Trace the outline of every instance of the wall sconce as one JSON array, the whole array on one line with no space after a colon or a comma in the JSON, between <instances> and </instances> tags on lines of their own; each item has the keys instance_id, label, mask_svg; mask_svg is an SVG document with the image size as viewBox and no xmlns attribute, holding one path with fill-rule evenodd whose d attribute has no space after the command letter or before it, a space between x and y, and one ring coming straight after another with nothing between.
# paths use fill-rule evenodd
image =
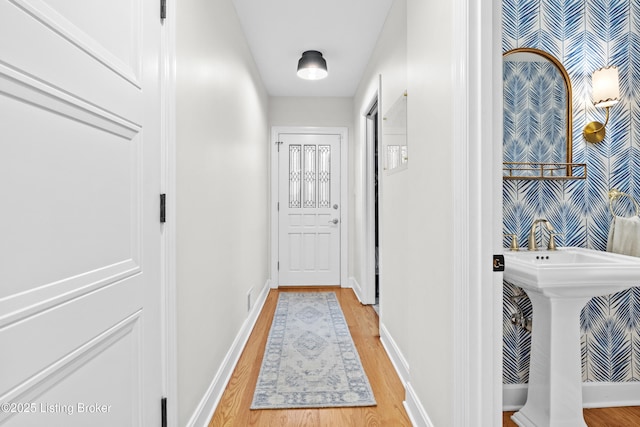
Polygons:
<instances>
[{"instance_id":1,"label":"wall sconce","mask_svg":"<svg viewBox=\"0 0 640 427\"><path fill-rule=\"evenodd\" d=\"M609 119L609 108L619 102L620 94L618 69L614 65L596 70L592 76L593 101L594 107L606 108L606 118L604 124L594 121L587 124L583 131L584 139L591 143L597 143L602 141L606 135L605 128Z\"/></svg>"},{"instance_id":2,"label":"wall sconce","mask_svg":"<svg viewBox=\"0 0 640 427\"><path fill-rule=\"evenodd\" d=\"M328 74L326 61L323 57L321 52L313 50L304 51L298 63L297 73L298 77L309 80L317 80L325 78Z\"/></svg>"}]
</instances>

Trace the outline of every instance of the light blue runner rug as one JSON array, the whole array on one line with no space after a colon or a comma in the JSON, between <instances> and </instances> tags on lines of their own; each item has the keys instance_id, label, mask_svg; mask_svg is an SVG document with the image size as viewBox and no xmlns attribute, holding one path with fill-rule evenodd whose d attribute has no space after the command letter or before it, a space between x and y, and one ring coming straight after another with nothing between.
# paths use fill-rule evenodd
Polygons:
<instances>
[{"instance_id":1,"label":"light blue runner rug","mask_svg":"<svg viewBox=\"0 0 640 427\"><path fill-rule=\"evenodd\" d=\"M334 292L298 293L282 292L279 297L252 403L251 409L306 408L372 406L376 404L370 384L364 371L343 314Z\"/></svg>"}]
</instances>

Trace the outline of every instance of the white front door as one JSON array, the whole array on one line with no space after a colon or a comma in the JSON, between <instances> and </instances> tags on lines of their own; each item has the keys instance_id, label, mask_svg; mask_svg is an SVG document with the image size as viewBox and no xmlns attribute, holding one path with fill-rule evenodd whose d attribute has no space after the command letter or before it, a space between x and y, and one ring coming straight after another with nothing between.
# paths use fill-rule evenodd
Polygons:
<instances>
[{"instance_id":1,"label":"white front door","mask_svg":"<svg viewBox=\"0 0 640 427\"><path fill-rule=\"evenodd\" d=\"M160 186L159 55L160 24L157 0L66 1L56 0L4 0L0 4L0 212L0 426L109 426L159 426L162 385L160 322L160 232L158 204Z\"/></svg>"},{"instance_id":2,"label":"white front door","mask_svg":"<svg viewBox=\"0 0 640 427\"><path fill-rule=\"evenodd\" d=\"M340 230L342 226L341 209L340 163L341 141L341 134L322 134L280 133L278 137L279 149L278 156L279 180L278 184L279 208L278 214L279 230L279 285L340 285Z\"/></svg>"}]
</instances>

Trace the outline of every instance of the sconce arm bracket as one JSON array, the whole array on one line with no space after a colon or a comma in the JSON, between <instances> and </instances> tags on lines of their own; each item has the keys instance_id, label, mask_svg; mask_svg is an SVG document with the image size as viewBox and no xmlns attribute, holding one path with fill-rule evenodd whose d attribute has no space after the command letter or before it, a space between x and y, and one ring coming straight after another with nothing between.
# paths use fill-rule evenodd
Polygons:
<instances>
[{"instance_id":1,"label":"sconce arm bracket","mask_svg":"<svg viewBox=\"0 0 640 427\"><path fill-rule=\"evenodd\" d=\"M610 107L605 107L606 111L606 116L604 124L596 121L591 122L586 125L583 131L583 135L586 141L593 143L598 143L604 140L606 133L606 126L609 120L609 113Z\"/></svg>"}]
</instances>

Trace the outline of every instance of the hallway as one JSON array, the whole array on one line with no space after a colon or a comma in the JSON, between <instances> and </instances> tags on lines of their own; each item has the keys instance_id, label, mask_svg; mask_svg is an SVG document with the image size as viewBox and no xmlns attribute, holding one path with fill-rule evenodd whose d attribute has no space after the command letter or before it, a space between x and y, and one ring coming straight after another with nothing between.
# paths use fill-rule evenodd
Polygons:
<instances>
[{"instance_id":1,"label":"hallway","mask_svg":"<svg viewBox=\"0 0 640 427\"><path fill-rule=\"evenodd\" d=\"M259 318L214 415L208 427L258 426L263 427L272 426L276 427L299 426L309 427L332 426L411 426L410 422L403 406L404 388L381 343L378 334L378 318L371 306L361 305L352 290L338 287L325 287L321 288L282 288L270 291ZM370 382L378 405L370 407L276 410L249 410L250 406L279 292L296 292L307 291L314 292L319 291L335 291L345 316L353 339Z\"/></svg>"},{"instance_id":2,"label":"hallway","mask_svg":"<svg viewBox=\"0 0 640 427\"><path fill-rule=\"evenodd\" d=\"M0 412L0 425L128 426L206 427L216 408L226 418L216 425L283 424L282 418L308 425L402 425L453 426L497 425L500 395L497 382L498 348L493 319L502 298L489 263L487 242L500 239L489 201L497 202L489 172L496 146L490 88L493 67L477 53L492 55L490 5L461 0L438 2L411 0L295 2L302 13L296 18L288 1L228 0L160 1L70 2L12 0L0 3L2 38L0 53L0 100L5 206L0 287L0 338L9 351L0 352L2 402L59 402L67 408L94 401L114 408L97 423L77 416L60 422L47 410L29 419ZM379 404L365 409L249 413L241 403L247 399L261 346L253 342L219 409L219 403L269 292L282 284L278 213L284 204L302 200L329 210L322 226L340 228L339 279L316 281L354 290L340 289ZM280 161L271 130L284 127L340 130L340 200L318 199L320 184L339 181L331 168L305 168L307 177L295 172L288 195L274 191L273 179ZM285 33L284 43L266 40L277 52L266 57L290 79L285 91L273 89L259 64L262 51L249 43L257 27L240 18L245 6L255 21L269 24L262 34ZM302 82L295 71L301 54L317 48L323 51L332 76L320 82ZM386 127L402 137L367 139L374 127L368 115L376 106L376 133L384 134L383 117L403 98L403 120ZM375 301L376 215L378 250L378 281L382 296L380 322L373 311L355 301ZM259 9L273 10L284 23L275 26ZM329 88L347 74L350 82L337 92ZM372 207L374 182L378 189L378 214ZM258 338L265 342L269 314ZM339 165L334 153L323 165ZM309 227L304 216L290 220ZM344 48L355 41L352 53Z\"/></svg>"}]
</instances>

